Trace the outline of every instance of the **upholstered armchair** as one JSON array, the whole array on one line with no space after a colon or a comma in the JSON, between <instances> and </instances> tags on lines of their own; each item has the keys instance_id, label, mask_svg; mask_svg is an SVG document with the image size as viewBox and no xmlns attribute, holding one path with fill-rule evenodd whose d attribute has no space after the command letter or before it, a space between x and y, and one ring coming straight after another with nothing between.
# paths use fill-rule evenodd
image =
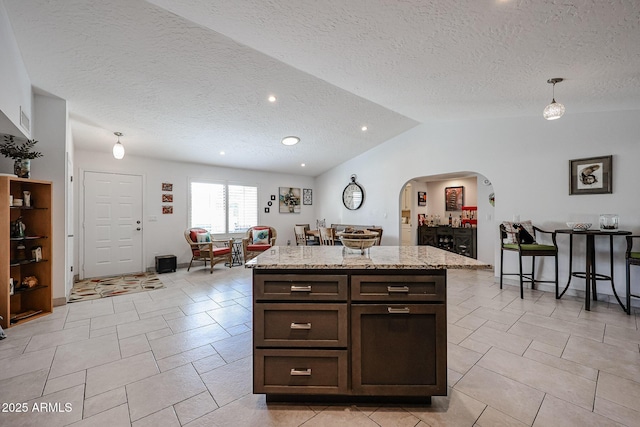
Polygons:
<instances>
[{"instance_id":1,"label":"upholstered armchair","mask_svg":"<svg viewBox=\"0 0 640 427\"><path fill-rule=\"evenodd\" d=\"M207 230L200 228L192 228L185 230L184 235L191 249L192 257L187 271L189 271L193 261L204 261L205 268L210 261L210 273L212 273L214 265L220 262L228 263L229 268L232 266L232 240L213 240Z\"/></svg>"},{"instance_id":2,"label":"upholstered armchair","mask_svg":"<svg viewBox=\"0 0 640 427\"><path fill-rule=\"evenodd\" d=\"M275 245L277 236L277 232L274 227L258 225L250 228L247 230L246 235L242 242L244 262L247 262L266 250Z\"/></svg>"}]
</instances>

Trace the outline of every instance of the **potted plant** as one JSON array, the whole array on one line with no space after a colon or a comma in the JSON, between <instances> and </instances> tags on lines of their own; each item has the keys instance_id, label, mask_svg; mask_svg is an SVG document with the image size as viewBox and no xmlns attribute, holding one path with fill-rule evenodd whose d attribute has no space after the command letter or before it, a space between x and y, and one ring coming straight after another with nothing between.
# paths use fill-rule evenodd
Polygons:
<instances>
[{"instance_id":1,"label":"potted plant","mask_svg":"<svg viewBox=\"0 0 640 427\"><path fill-rule=\"evenodd\" d=\"M22 178L30 178L30 160L44 156L41 152L33 151L32 150L37 141L33 139L21 143L15 141L15 137L12 135L4 135L4 142L0 146L0 153L6 157L14 159L14 174Z\"/></svg>"}]
</instances>

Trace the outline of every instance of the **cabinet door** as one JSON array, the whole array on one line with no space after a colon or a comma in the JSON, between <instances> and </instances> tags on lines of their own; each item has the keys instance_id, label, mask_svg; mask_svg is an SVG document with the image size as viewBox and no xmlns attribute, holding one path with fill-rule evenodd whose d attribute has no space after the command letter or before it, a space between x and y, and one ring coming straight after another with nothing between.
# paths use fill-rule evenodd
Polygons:
<instances>
[{"instance_id":1,"label":"cabinet door","mask_svg":"<svg viewBox=\"0 0 640 427\"><path fill-rule=\"evenodd\" d=\"M352 388L356 394L398 396L422 396L447 395L446 374L446 310L444 304L354 304L351 309L352 335Z\"/></svg>"}]
</instances>

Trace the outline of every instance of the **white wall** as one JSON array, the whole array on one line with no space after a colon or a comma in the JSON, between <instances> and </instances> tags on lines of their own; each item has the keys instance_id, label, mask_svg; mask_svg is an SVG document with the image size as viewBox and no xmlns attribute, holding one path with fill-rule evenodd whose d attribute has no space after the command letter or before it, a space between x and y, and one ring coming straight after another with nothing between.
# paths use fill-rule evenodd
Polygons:
<instances>
[{"instance_id":1,"label":"white wall","mask_svg":"<svg viewBox=\"0 0 640 427\"><path fill-rule=\"evenodd\" d=\"M465 206L477 206L477 177L469 177L467 178L460 178L443 181L435 181L427 183L427 211L428 215L440 215L441 219L441 224L448 224L448 218L450 213L455 218L461 215L463 211L453 211L449 212L445 210L445 187L456 187L460 186L464 187L463 197Z\"/></svg>"},{"instance_id":2,"label":"white wall","mask_svg":"<svg viewBox=\"0 0 640 427\"><path fill-rule=\"evenodd\" d=\"M398 195L405 183L412 178L461 171L474 171L489 179L496 194L495 218L491 218L493 233L493 249L498 241L497 222L511 219L515 213L523 219L531 219L536 225L549 229L566 228L565 222L578 217L596 224L600 213L613 212L620 214L621 228L636 232L640 231L640 200L637 189L637 165L640 158L640 123L638 111L574 114L567 105L568 111L560 120L549 122L538 116L534 117L430 123L419 126L353 159L347 161L317 178L318 216L344 223L376 223L385 227L385 244L398 244L399 232ZM613 194L569 196L569 159L613 154ZM357 173L359 183L365 188L366 198L362 208L356 211L347 211L340 202L342 191L352 173ZM617 289L622 292L625 274L623 260L624 238L615 240ZM560 236L558 240L560 251L560 280L566 282L568 257L568 238ZM584 269L583 245L574 245L574 271ZM603 271L607 258L604 240L597 242L599 271ZM552 277L552 263L545 262L542 268L542 277ZM490 186L483 186L482 194L478 193L479 201L488 195ZM610 287L600 282L598 292L611 293ZM486 235L478 246L486 249ZM479 213L479 220L487 222L487 216ZM583 281L576 281L576 287L583 288ZM511 269L517 266L508 260Z\"/></svg>"},{"instance_id":3,"label":"white wall","mask_svg":"<svg viewBox=\"0 0 640 427\"><path fill-rule=\"evenodd\" d=\"M53 185L52 210L52 219L53 238L52 245L53 271L52 275L53 287L53 297L57 305L66 297L65 279L66 275L66 237L67 233L66 224L66 162L67 124L68 113L66 101L58 98L40 95L35 95L34 101L33 137L39 141L34 149L43 153L43 157L31 161L31 178L52 181Z\"/></svg>"},{"instance_id":4,"label":"white wall","mask_svg":"<svg viewBox=\"0 0 640 427\"><path fill-rule=\"evenodd\" d=\"M32 105L32 93L30 80L20 54L4 4L0 0L0 51L2 55L0 62L0 133L5 133L17 136L30 138L32 129L26 129L20 125L20 107L33 122Z\"/></svg>"},{"instance_id":5,"label":"white wall","mask_svg":"<svg viewBox=\"0 0 640 427\"><path fill-rule=\"evenodd\" d=\"M228 180L234 182L259 186L259 224L275 226L278 234L276 245L286 245L288 240L295 246L294 225L298 223L316 224L315 208L317 204L314 178L303 176L263 172L157 160L125 155L123 160L116 160L109 154L97 152L76 150L74 160L75 174L76 178L75 201L76 230L81 231L82 219L79 214L83 178L81 171L91 171L136 174L144 176L143 229L144 263L147 268L155 267L155 255L173 254L177 256L179 264L188 263L191 257L189 247L185 241L183 234L188 225L187 211L188 203L188 183L190 178L204 178L214 180ZM301 205L301 214L279 214L278 209L278 187L286 187L313 188L313 205ZM161 209L161 186L163 182L173 183L174 213L170 215L163 215ZM270 199L270 195L276 195L276 200L270 208L270 213L264 213L264 209ZM79 248L81 233L76 233L75 247ZM74 265L81 267L78 261L79 255L76 250ZM158 221L149 221L154 215Z\"/></svg>"}]
</instances>

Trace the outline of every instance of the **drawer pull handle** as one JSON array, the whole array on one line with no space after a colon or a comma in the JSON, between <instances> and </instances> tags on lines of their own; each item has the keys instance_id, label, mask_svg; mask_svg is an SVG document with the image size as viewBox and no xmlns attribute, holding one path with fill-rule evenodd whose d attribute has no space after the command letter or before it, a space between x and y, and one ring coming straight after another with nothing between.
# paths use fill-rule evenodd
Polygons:
<instances>
[{"instance_id":1,"label":"drawer pull handle","mask_svg":"<svg viewBox=\"0 0 640 427\"><path fill-rule=\"evenodd\" d=\"M311 323L294 323L296 322L292 323L291 322L290 329L295 330L310 330L311 328Z\"/></svg>"},{"instance_id":2,"label":"drawer pull handle","mask_svg":"<svg viewBox=\"0 0 640 427\"><path fill-rule=\"evenodd\" d=\"M388 293L409 293L409 287L407 286L389 286L387 287Z\"/></svg>"},{"instance_id":3,"label":"drawer pull handle","mask_svg":"<svg viewBox=\"0 0 640 427\"><path fill-rule=\"evenodd\" d=\"M312 289L310 285L304 286L292 285L290 289L292 293L293 292L311 292Z\"/></svg>"},{"instance_id":4,"label":"drawer pull handle","mask_svg":"<svg viewBox=\"0 0 640 427\"><path fill-rule=\"evenodd\" d=\"M407 307L402 308L398 308L388 307L388 313L391 314L410 314L410 309Z\"/></svg>"},{"instance_id":5,"label":"drawer pull handle","mask_svg":"<svg viewBox=\"0 0 640 427\"><path fill-rule=\"evenodd\" d=\"M292 368L290 372L290 376L311 376L311 372L312 372L311 368L305 369L298 369Z\"/></svg>"}]
</instances>

